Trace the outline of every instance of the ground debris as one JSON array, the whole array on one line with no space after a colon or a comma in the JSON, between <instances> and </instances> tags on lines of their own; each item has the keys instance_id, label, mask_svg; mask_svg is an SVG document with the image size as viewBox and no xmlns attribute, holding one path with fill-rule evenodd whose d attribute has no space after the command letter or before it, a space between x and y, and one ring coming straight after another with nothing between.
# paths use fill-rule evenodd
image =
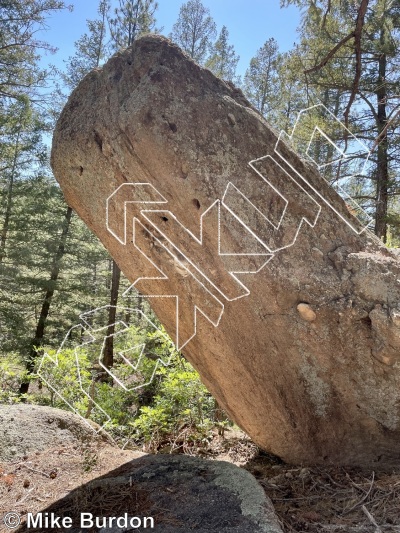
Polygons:
<instances>
[{"instance_id":1,"label":"ground debris","mask_svg":"<svg viewBox=\"0 0 400 533\"><path fill-rule=\"evenodd\" d=\"M260 454L250 461L246 466L258 480L273 503L276 512L282 523L285 533L301 533L305 532L316 533L400 533L400 468L383 472L368 471L349 467L323 467L305 468L273 463L268 456Z\"/></svg>"},{"instance_id":2,"label":"ground debris","mask_svg":"<svg viewBox=\"0 0 400 533\"><path fill-rule=\"evenodd\" d=\"M256 478L270 498L285 533L400 533L400 468L384 471L363 470L351 467L310 467L286 465L278 458L260 450L243 432L229 428L225 433L225 438L215 435L206 448L197 453L210 459L229 461L250 471ZM29 512L36 513L61 499L89 480L97 478L137 457L144 456L141 452L118 450L104 443L97 443L93 446L83 447L71 445L35 453L22 459L0 465L0 515L13 508L23 517ZM134 487L133 493L127 485L126 495L120 494L116 501L106 492L95 489L91 493L79 494L79 504L86 501L88 507L125 508L134 495L143 511L147 504L147 494ZM169 519L168 510L164 508L162 522L167 523ZM58 473L55 478L51 475L53 471ZM194 449L189 453L194 456Z\"/></svg>"}]
</instances>

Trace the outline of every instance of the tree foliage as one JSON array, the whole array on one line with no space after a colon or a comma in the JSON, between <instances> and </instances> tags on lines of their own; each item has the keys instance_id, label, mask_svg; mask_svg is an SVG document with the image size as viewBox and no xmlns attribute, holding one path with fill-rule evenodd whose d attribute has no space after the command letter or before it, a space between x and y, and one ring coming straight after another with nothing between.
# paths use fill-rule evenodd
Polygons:
<instances>
[{"instance_id":1,"label":"tree foliage","mask_svg":"<svg viewBox=\"0 0 400 533\"><path fill-rule=\"evenodd\" d=\"M221 78L232 82L236 80L236 70L240 57L235 52L234 46L229 43L229 33L227 27L223 26L217 40L211 48L210 56L205 63L205 66L211 70L215 75Z\"/></svg>"},{"instance_id":2,"label":"tree foliage","mask_svg":"<svg viewBox=\"0 0 400 533\"><path fill-rule=\"evenodd\" d=\"M113 49L116 50L130 46L136 38L155 29L155 13L159 4L154 0L118 0L119 4L114 11L114 16L109 18L109 25Z\"/></svg>"},{"instance_id":3,"label":"tree foliage","mask_svg":"<svg viewBox=\"0 0 400 533\"><path fill-rule=\"evenodd\" d=\"M75 43L76 53L66 61L66 67L65 72L59 71L62 79L69 89L75 88L83 77L92 69L101 65L109 54L109 50L107 38L107 16L109 9L109 0L100 0L98 8L98 19L87 20L88 32L81 36Z\"/></svg>"},{"instance_id":4,"label":"tree foliage","mask_svg":"<svg viewBox=\"0 0 400 533\"><path fill-rule=\"evenodd\" d=\"M399 192L399 156L398 143L400 106L398 97L399 91L399 78L397 74L399 68L400 30L400 4L392 0L371 0L358 3L335 0L328 1L286 0L284 4L295 4L303 9L300 44L298 50L298 58L302 68L299 74L304 81L304 85L321 101L331 109L342 122L366 144L371 151L367 178L350 185L357 198L375 217L375 233L385 241L392 202ZM335 139L345 145L347 141L341 132L342 138Z\"/></svg>"},{"instance_id":5,"label":"tree foliage","mask_svg":"<svg viewBox=\"0 0 400 533\"><path fill-rule=\"evenodd\" d=\"M269 38L257 52L256 56L250 60L250 66L245 74L244 81L244 88L246 93L250 100L262 115L267 116L277 107L278 85L278 44L274 38Z\"/></svg>"},{"instance_id":6,"label":"tree foliage","mask_svg":"<svg viewBox=\"0 0 400 533\"><path fill-rule=\"evenodd\" d=\"M216 36L216 25L210 14L209 9L204 6L200 0L190 0L181 6L177 22L173 26L171 36L172 40L177 44L197 62L200 64L204 63L210 51L213 41Z\"/></svg>"},{"instance_id":7,"label":"tree foliage","mask_svg":"<svg viewBox=\"0 0 400 533\"><path fill-rule=\"evenodd\" d=\"M45 70L38 68L39 53L43 50L54 51L54 48L47 43L36 39L36 33L45 27L47 17L52 13L66 7L64 1L58 0L3 0L0 5L0 97L15 99L38 97L38 89L45 83L47 74Z\"/></svg>"}]
</instances>

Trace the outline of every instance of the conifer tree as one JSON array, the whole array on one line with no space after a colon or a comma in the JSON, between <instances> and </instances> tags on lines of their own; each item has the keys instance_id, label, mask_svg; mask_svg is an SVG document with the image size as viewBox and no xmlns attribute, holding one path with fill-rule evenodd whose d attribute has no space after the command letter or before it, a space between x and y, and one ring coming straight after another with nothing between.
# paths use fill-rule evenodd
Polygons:
<instances>
[{"instance_id":1,"label":"conifer tree","mask_svg":"<svg viewBox=\"0 0 400 533\"><path fill-rule=\"evenodd\" d=\"M119 4L114 11L114 16L109 18L109 25L113 50L118 50L129 46L140 36L155 29L155 13L159 4L154 0L119 0Z\"/></svg>"},{"instance_id":2,"label":"conifer tree","mask_svg":"<svg viewBox=\"0 0 400 533\"><path fill-rule=\"evenodd\" d=\"M36 33L45 27L46 18L52 13L66 7L65 2L61 0L5 0L0 3L0 100L4 106L4 99L39 98L38 88L42 87L46 80L48 73L38 66L39 52L43 50L52 51L56 50L47 43L36 38Z\"/></svg>"},{"instance_id":3,"label":"conifer tree","mask_svg":"<svg viewBox=\"0 0 400 533\"><path fill-rule=\"evenodd\" d=\"M210 10L204 6L200 0L190 0L181 6L177 22L173 26L170 38L177 44L191 57L200 64L204 64L210 51L213 41L216 36L216 25L210 14Z\"/></svg>"},{"instance_id":4,"label":"conifer tree","mask_svg":"<svg viewBox=\"0 0 400 533\"><path fill-rule=\"evenodd\" d=\"M210 56L204 65L211 70L215 75L225 80L232 81L230 82L236 81L236 69L240 57L235 54L234 46L229 44L229 33L225 25L223 26L216 42L212 47Z\"/></svg>"},{"instance_id":5,"label":"conifer tree","mask_svg":"<svg viewBox=\"0 0 400 533\"><path fill-rule=\"evenodd\" d=\"M137 38L146 33L154 30L156 21L155 14L159 4L154 0L119 0L119 5L114 12L114 18L109 18L109 25L112 44L112 49L117 50L130 46ZM113 259L111 271L111 280L107 336L104 349L103 358L103 363L106 368L112 368L114 361L114 340L116 308L118 302L121 279L121 270Z\"/></svg>"},{"instance_id":6,"label":"conifer tree","mask_svg":"<svg viewBox=\"0 0 400 533\"><path fill-rule=\"evenodd\" d=\"M267 118L270 114L276 110L278 103L279 90L277 65L278 57L278 44L274 38L269 38L257 52L256 56L251 59L250 65L245 74L244 81L244 89L247 96L251 102L261 114Z\"/></svg>"},{"instance_id":7,"label":"conifer tree","mask_svg":"<svg viewBox=\"0 0 400 533\"><path fill-rule=\"evenodd\" d=\"M75 42L76 53L67 60L65 72L60 72L63 81L69 89L75 88L84 76L91 70L101 65L109 54L109 48L107 38L107 15L109 11L109 0L100 0L98 8L98 18L93 20L87 20L88 33L86 33Z\"/></svg>"},{"instance_id":8,"label":"conifer tree","mask_svg":"<svg viewBox=\"0 0 400 533\"><path fill-rule=\"evenodd\" d=\"M295 0L284 0L283 5L295 4L302 8L304 13L301 28L300 56L302 63L302 75L307 86L311 87L323 103L328 102L330 108L371 150L368 171L369 183L361 182L357 185L356 199L375 215L375 233L385 241L388 223L400 227L400 217L389 216L390 206L398 194L400 162L398 142L400 107L398 97L400 85L397 73L400 66L400 4L391 0L362 0L358 2ZM345 144L347 139L340 139Z\"/></svg>"},{"instance_id":9,"label":"conifer tree","mask_svg":"<svg viewBox=\"0 0 400 533\"><path fill-rule=\"evenodd\" d=\"M41 142L41 134L45 127L38 114L32 108L28 100L14 100L7 108L7 114L2 117L2 126L0 130L1 147L0 149L2 165L0 177L0 197L1 201L0 224L0 265L6 256L6 247L11 220L13 213L14 192L17 180L21 178L28 169L33 169L44 162L46 158L45 148Z\"/></svg>"}]
</instances>

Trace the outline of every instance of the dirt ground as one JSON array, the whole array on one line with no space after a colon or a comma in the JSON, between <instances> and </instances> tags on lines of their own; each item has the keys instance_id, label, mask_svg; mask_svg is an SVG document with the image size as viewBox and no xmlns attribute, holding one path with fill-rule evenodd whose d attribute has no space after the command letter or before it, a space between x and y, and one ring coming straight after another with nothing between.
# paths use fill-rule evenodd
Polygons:
<instances>
[{"instance_id":1,"label":"dirt ground","mask_svg":"<svg viewBox=\"0 0 400 533\"><path fill-rule=\"evenodd\" d=\"M396 471L380 472L364 471L348 468L304 468L285 465L276 458L260 451L241 431L226 431L224 437L216 435L209 449L202 455L210 459L229 461L250 471L256 478L272 501L285 533L301 532L324 533L400 533L400 467ZM36 513L63 497L80 485L101 476L144 454L139 450L121 450L101 441L93 445L67 445L40 452L0 465L0 516L12 510L23 516L28 512ZM9 531L0 524L0 532Z\"/></svg>"}]
</instances>

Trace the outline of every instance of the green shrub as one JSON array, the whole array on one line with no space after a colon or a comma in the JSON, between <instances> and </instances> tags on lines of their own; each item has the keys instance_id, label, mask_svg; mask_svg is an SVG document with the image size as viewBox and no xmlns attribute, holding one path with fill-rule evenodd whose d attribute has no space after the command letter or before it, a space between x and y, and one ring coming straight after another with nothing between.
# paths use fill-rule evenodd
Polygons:
<instances>
[{"instance_id":1,"label":"green shrub","mask_svg":"<svg viewBox=\"0 0 400 533\"><path fill-rule=\"evenodd\" d=\"M170 368L159 368L158 376L163 378L159 380L157 392L151 406L142 406L137 417L131 424L135 430L134 437L143 442L149 450L156 450L163 445L168 445L176 449L186 449L192 446L202 444L209 440L214 425L213 420L214 400L201 382L197 373L189 363L178 354L173 357Z\"/></svg>"},{"instance_id":2,"label":"green shrub","mask_svg":"<svg viewBox=\"0 0 400 533\"><path fill-rule=\"evenodd\" d=\"M20 358L17 354L12 353L4 357L0 357L0 403L18 403L21 399L18 394L21 381L27 377L27 373L22 364Z\"/></svg>"},{"instance_id":3,"label":"green shrub","mask_svg":"<svg viewBox=\"0 0 400 533\"><path fill-rule=\"evenodd\" d=\"M50 398L50 405L54 407L73 410L82 416L86 416L89 406L89 396L85 395L82 391L90 391L91 380L90 363L86 351L81 348L80 350L66 349L56 353L54 350L48 350L44 358L41 360L39 369L40 375L43 385L48 391Z\"/></svg>"},{"instance_id":4,"label":"green shrub","mask_svg":"<svg viewBox=\"0 0 400 533\"><path fill-rule=\"evenodd\" d=\"M155 451L164 446L189 452L193 447L207 445L212 435L213 428L222 425L214 420L215 402L201 382L198 374L175 348L162 329L146 329L133 326L127 332L114 338L114 364L111 370L114 380L105 373L98 360L103 339L74 348L65 348L60 351L45 350L45 356L38 361L37 374L28 377L36 384L24 401L70 410L103 426L117 440L129 441L131 445L144 445L147 449ZM0 359L0 378L2 385L0 401L9 403L19 401L18 390L22 379L26 377L26 371L16 356ZM133 360L128 365L121 355L121 351L126 358L128 352ZM142 350L134 347L144 347L140 364L136 364ZM125 385L126 389L118 385L117 380Z\"/></svg>"}]
</instances>

